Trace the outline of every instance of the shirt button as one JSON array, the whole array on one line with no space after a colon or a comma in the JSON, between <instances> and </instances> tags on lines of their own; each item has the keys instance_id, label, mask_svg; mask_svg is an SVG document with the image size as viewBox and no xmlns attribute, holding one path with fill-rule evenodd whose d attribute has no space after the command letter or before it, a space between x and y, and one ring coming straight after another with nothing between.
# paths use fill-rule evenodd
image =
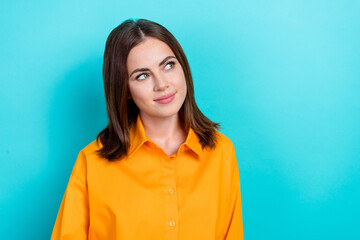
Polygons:
<instances>
[{"instance_id":1,"label":"shirt button","mask_svg":"<svg viewBox=\"0 0 360 240\"><path fill-rule=\"evenodd\" d=\"M174 191L171 187L168 192L171 194L175 193L174 192Z\"/></svg>"},{"instance_id":2,"label":"shirt button","mask_svg":"<svg viewBox=\"0 0 360 240\"><path fill-rule=\"evenodd\" d=\"M175 226L175 221L170 221L169 224L171 227L174 226Z\"/></svg>"}]
</instances>

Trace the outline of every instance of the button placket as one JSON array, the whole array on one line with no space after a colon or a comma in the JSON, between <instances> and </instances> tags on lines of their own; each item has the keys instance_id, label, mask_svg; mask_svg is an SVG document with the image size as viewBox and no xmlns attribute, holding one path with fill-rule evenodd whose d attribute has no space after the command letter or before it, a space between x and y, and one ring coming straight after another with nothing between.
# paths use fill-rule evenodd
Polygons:
<instances>
[{"instance_id":1,"label":"button placket","mask_svg":"<svg viewBox=\"0 0 360 240\"><path fill-rule=\"evenodd\" d=\"M175 157L171 156L173 157L170 157L170 166L173 168L175 164Z\"/></svg>"},{"instance_id":2,"label":"button placket","mask_svg":"<svg viewBox=\"0 0 360 240\"><path fill-rule=\"evenodd\" d=\"M166 200L166 220L165 224L167 225L167 230L165 239L177 239L178 233L178 200L176 192L176 176L175 161L177 160L175 156L161 156L162 167L164 182L165 191L163 192Z\"/></svg>"}]
</instances>

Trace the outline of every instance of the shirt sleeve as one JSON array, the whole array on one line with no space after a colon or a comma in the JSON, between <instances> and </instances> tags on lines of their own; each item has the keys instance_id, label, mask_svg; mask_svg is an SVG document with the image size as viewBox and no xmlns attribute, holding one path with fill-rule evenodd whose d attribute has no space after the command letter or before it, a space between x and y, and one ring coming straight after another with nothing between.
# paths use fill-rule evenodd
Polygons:
<instances>
[{"instance_id":1,"label":"shirt sleeve","mask_svg":"<svg viewBox=\"0 0 360 240\"><path fill-rule=\"evenodd\" d=\"M62 240L66 239L68 240L77 239L75 240L87 239L88 235L89 216L88 197L86 167L86 158L84 152L80 151L74 166L64 195L61 203L52 233L51 240Z\"/></svg>"},{"instance_id":2,"label":"shirt sleeve","mask_svg":"<svg viewBox=\"0 0 360 240\"><path fill-rule=\"evenodd\" d=\"M230 200L230 210L228 216L228 226L227 233L225 239L228 240L243 240L243 233L242 210L241 203L240 182L238 164L236 158L234 146L232 144L231 155L231 167L232 165L231 173L232 181Z\"/></svg>"}]
</instances>

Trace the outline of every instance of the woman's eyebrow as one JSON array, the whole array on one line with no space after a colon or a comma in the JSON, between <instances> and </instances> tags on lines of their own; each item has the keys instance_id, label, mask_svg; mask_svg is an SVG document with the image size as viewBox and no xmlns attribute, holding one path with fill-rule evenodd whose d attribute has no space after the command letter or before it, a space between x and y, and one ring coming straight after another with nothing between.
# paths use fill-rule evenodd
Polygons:
<instances>
[{"instance_id":1,"label":"woman's eyebrow","mask_svg":"<svg viewBox=\"0 0 360 240\"><path fill-rule=\"evenodd\" d=\"M151 69L145 68L138 68L140 69L135 69L130 75L129 77L131 77L134 73L139 72L148 71ZM159 65L159 66L163 65L166 61L172 58L176 58L175 59L177 58L174 56L168 56L162 60Z\"/></svg>"},{"instance_id":2,"label":"woman's eyebrow","mask_svg":"<svg viewBox=\"0 0 360 240\"><path fill-rule=\"evenodd\" d=\"M159 66L163 65L167 60L173 58L177 58L174 56L168 56L160 62Z\"/></svg>"},{"instance_id":3,"label":"woman's eyebrow","mask_svg":"<svg viewBox=\"0 0 360 240\"><path fill-rule=\"evenodd\" d=\"M129 77L131 77L134 73L139 72L149 71L149 69L147 68L139 68L141 69L137 69L132 72Z\"/></svg>"}]
</instances>

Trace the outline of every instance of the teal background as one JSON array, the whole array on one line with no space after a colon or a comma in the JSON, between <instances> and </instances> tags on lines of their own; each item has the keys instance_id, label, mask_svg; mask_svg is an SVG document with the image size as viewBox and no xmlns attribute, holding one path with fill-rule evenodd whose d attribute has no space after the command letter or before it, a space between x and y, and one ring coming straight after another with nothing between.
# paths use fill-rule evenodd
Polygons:
<instances>
[{"instance_id":1,"label":"teal background","mask_svg":"<svg viewBox=\"0 0 360 240\"><path fill-rule=\"evenodd\" d=\"M49 239L69 176L79 151L94 139L99 131L107 124L102 81L102 59L106 39L111 30L127 18L145 18L158 22L168 28L183 46L193 73L196 97L200 109L213 120L222 123L222 132L230 138L235 146L240 170L245 240L282 239L360 239L360 59L360 2L355 0L271 1L260 0L248 1L137 1L25 1L2 1L0 9L0 164L0 239Z\"/></svg>"}]
</instances>

